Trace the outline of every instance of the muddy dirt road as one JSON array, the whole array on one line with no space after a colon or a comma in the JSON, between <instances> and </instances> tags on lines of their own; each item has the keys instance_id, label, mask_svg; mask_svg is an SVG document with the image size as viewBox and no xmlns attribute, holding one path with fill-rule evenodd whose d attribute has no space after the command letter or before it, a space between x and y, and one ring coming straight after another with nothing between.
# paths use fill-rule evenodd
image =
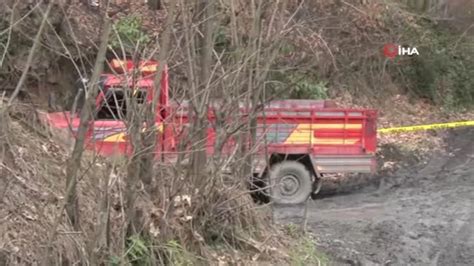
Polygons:
<instances>
[{"instance_id":1,"label":"muddy dirt road","mask_svg":"<svg viewBox=\"0 0 474 266\"><path fill-rule=\"evenodd\" d=\"M434 154L426 165L400 170L392 176L383 176L377 188L367 188L347 194L336 194L309 203L308 212L308 229L314 233L318 246L334 258L334 265L474 265L474 129L463 129L447 133L446 141L449 145L449 151L441 154Z\"/></svg>"}]
</instances>

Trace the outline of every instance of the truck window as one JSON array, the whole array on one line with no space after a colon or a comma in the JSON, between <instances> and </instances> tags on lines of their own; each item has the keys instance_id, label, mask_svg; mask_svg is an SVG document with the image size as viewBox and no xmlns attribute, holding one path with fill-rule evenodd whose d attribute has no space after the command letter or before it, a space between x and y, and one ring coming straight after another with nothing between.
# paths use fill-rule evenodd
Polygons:
<instances>
[{"instance_id":1,"label":"truck window","mask_svg":"<svg viewBox=\"0 0 474 266\"><path fill-rule=\"evenodd\" d=\"M110 88L106 91L105 98L97 112L97 120L122 120L126 117L127 113L127 97L133 97L133 100L136 100L138 104L144 104L146 99L146 89L137 89L133 95L130 94L131 90L125 90L121 88Z\"/></svg>"},{"instance_id":2,"label":"truck window","mask_svg":"<svg viewBox=\"0 0 474 266\"><path fill-rule=\"evenodd\" d=\"M105 99L102 103L98 111L97 115L97 119L104 120L114 120L123 119L126 115L126 101L123 89L108 89L105 94Z\"/></svg>"}]
</instances>

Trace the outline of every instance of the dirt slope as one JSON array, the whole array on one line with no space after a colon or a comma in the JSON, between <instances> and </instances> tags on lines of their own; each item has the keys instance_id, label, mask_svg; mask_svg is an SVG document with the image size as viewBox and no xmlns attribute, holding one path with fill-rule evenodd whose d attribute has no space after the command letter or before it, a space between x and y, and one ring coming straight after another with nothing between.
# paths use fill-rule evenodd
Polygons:
<instances>
[{"instance_id":1,"label":"dirt slope","mask_svg":"<svg viewBox=\"0 0 474 266\"><path fill-rule=\"evenodd\" d=\"M335 258L334 265L474 265L474 129L463 129L447 133L446 140L449 150L443 153L434 154L428 164L407 169L402 169L392 176L383 176L379 187L375 189L366 188L349 194L336 194L310 203L308 213L308 228L315 234L319 247Z\"/></svg>"}]
</instances>

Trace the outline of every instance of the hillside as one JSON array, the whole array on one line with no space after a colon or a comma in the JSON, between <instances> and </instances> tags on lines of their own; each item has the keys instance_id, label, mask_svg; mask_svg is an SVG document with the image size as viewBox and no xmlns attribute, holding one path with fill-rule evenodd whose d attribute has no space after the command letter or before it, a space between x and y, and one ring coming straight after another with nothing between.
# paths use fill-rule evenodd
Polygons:
<instances>
[{"instance_id":1,"label":"hillside","mask_svg":"<svg viewBox=\"0 0 474 266\"><path fill-rule=\"evenodd\" d=\"M92 7L88 0L24 1L7 0L0 3L0 159L0 265L70 265L74 264L109 265L295 265L395 263L473 263L472 257L462 253L473 248L471 238L462 234L472 229L472 214L467 206L472 194L472 130L467 129L378 135L378 175L328 176L324 181L320 199L306 204L308 232L289 225L275 225L271 213L279 210L254 204L247 191L248 163L252 150L243 145L228 159L202 156L205 122L204 108L213 100L219 103L220 119L225 122L216 138L223 141L236 132L253 130L251 123L241 125L235 110L243 103L253 106L275 99L329 99L344 107L373 108L379 110L378 128L468 120L474 120L474 6L471 1L388 1L384 0L350 1L251 1L235 0L210 2L205 0L192 2L180 0L162 1L159 10L154 10L141 1L111 1L109 6ZM137 151L127 158L118 157L104 158L84 149L70 138L61 139L41 123L41 113L55 111L68 111L77 104L81 78L94 81L86 88L93 92L98 82L95 71L103 67L110 72L110 65L100 63L117 57L139 61L149 58L168 62L171 100L190 103L197 120L186 139L194 148L172 165L153 160L156 155L148 148L157 145L153 130L139 131L154 109L141 108L126 118L126 125ZM386 43L417 48L419 55L387 58L383 52ZM457 229L455 236L449 233L451 225ZM79 103L80 110L87 110L87 104ZM283 217L293 215L284 210ZM419 245L418 239L430 247ZM224 169L232 168L232 175Z\"/></svg>"}]
</instances>

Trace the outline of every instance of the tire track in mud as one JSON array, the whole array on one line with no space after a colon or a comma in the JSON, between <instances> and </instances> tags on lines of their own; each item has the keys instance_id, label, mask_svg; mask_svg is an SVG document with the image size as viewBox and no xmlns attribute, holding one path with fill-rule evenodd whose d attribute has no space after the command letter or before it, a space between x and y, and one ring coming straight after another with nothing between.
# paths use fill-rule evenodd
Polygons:
<instances>
[{"instance_id":1,"label":"tire track in mud","mask_svg":"<svg viewBox=\"0 0 474 266\"><path fill-rule=\"evenodd\" d=\"M316 244L334 258L334 265L474 265L474 130L470 129L452 130L446 140L449 150L446 154L435 154L425 167L418 166L418 170L401 170L393 176L382 178L378 188L363 188L351 193L346 191L308 203L307 218L307 225L316 237ZM301 207L293 209L275 209L281 221L294 221L302 213ZM369 184L373 185L375 181L370 181Z\"/></svg>"},{"instance_id":2,"label":"tire track in mud","mask_svg":"<svg viewBox=\"0 0 474 266\"><path fill-rule=\"evenodd\" d=\"M446 244L442 248L437 260L437 265L474 265L474 205L471 201L469 207L470 211L469 215L463 224L453 235L453 236L446 240Z\"/></svg>"}]
</instances>

